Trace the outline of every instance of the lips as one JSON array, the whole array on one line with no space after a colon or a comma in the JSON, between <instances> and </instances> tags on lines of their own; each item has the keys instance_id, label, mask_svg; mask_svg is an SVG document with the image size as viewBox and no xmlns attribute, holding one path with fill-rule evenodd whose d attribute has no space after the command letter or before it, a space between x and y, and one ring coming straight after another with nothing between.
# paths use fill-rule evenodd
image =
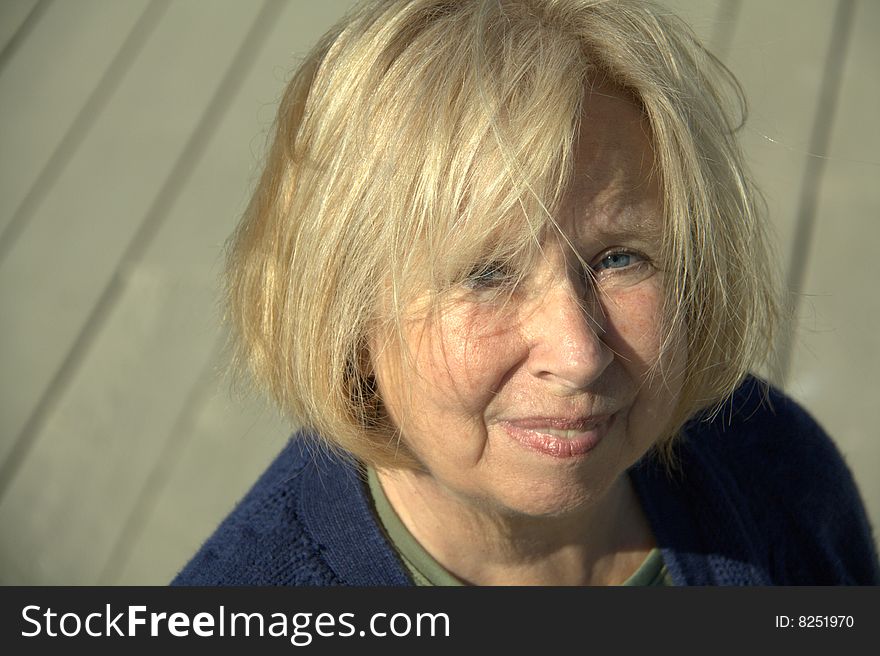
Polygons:
<instances>
[{"instance_id":1,"label":"lips","mask_svg":"<svg viewBox=\"0 0 880 656\"><path fill-rule=\"evenodd\" d=\"M571 458L584 455L596 447L607 433L614 419L614 415L592 415L574 418L552 417L532 417L503 421L501 425L513 440L528 449L556 458Z\"/></svg>"}]
</instances>

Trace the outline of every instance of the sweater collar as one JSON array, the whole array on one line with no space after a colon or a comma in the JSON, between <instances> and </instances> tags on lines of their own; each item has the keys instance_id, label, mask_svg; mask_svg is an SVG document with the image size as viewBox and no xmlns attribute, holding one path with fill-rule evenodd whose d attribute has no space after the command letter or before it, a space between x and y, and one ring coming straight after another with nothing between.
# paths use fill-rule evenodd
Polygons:
<instances>
[{"instance_id":1,"label":"sweater collar","mask_svg":"<svg viewBox=\"0 0 880 656\"><path fill-rule=\"evenodd\" d=\"M311 535L320 545L324 559L344 585L365 587L374 586L407 586L412 584L380 529L367 494L362 472L352 463L341 459L327 452L326 448L313 448L313 463L304 470L298 511Z\"/></svg>"},{"instance_id":2,"label":"sweater collar","mask_svg":"<svg viewBox=\"0 0 880 656\"><path fill-rule=\"evenodd\" d=\"M750 535L744 519L722 491L725 482L708 482L693 471L706 466L693 454L683 455L683 466L679 472L669 472L649 454L629 470L630 477L652 529L674 585L679 586L771 586L766 565L745 536ZM717 502L721 496L726 498L721 504Z\"/></svg>"}]
</instances>

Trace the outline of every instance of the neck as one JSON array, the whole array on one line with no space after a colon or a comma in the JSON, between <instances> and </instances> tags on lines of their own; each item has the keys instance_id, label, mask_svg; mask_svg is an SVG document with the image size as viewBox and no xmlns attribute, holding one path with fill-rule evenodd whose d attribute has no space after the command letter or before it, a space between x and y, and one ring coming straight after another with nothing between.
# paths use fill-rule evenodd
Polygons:
<instances>
[{"instance_id":1,"label":"neck","mask_svg":"<svg viewBox=\"0 0 880 656\"><path fill-rule=\"evenodd\" d=\"M464 581L476 585L614 585L622 583L636 570L654 545L654 538L628 477L622 475L602 498L563 516L537 517L502 511L463 497L439 484L427 474L406 470L378 470L377 475L389 501L405 526L425 549L446 569Z\"/></svg>"}]
</instances>

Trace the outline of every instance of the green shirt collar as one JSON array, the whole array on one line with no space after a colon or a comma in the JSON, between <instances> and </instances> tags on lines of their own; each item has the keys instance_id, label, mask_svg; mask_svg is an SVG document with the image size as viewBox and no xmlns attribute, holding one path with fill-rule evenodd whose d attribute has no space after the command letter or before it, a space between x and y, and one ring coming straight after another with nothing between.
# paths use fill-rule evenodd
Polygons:
<instances>
[{"instance_id":1,"label":"green shirt collar","mask_svg":"<svg viewBox=\"0 0 880 656\"><path fill-rule=\"evenodd\" d=\"M368 486L378 517L388 536L392 545L405 565L415 584L419 586L461 586L465 584L449 572L429 554L408 530L390 504L379 481L374 468L368 466L367 473ZM648 555L640 566L622 585L627 586L656 586L671 585L660 550L655 548Z\"/></svg>"}]
</instances>

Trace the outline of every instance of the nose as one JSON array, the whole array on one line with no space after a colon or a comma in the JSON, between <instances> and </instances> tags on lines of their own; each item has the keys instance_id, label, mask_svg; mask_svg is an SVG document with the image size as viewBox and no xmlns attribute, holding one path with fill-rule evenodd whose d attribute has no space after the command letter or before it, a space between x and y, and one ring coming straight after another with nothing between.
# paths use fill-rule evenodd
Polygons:
<instances>
[{"instance_id":1,"label":"nose","mask_svg":"<svg viewBox=\"0 0 880 656\"><path fill-rule=\"evenodd\" d=\"M527 367L530 374L558 387L562 393L586 390L601 375L613 360L615 354L603 340L606 327L606 317L593 287L581 288L564 277L551 284L527 312L523 323L529 345Z\"/></svg>"}]
</instances>

